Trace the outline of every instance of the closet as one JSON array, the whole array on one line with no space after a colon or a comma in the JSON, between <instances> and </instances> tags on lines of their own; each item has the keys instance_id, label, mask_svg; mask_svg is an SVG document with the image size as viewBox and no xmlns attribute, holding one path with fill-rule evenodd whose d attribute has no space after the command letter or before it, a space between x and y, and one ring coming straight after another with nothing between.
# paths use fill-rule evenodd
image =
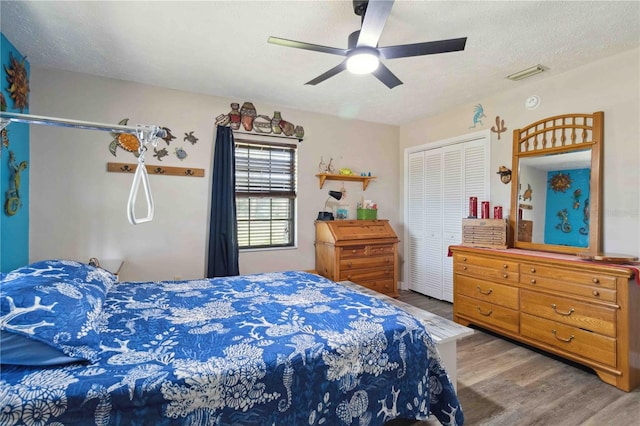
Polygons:
<instances>
[{"instance_id":1,"label":"closet","mask_svg":"<svg viewBox=\"0 0 640 426\"><path fill-rule=\"evenodd\" d=\"M470 196L476 196L479 200L489 200L490 134L488 130L435 143L409 148L405 152L405 232L404 245L405 261L404 278L406 286L410 289L438 299L453 302L453 267L452 258L448 256L448 246L461 243L461 219L468 216L468 201Z\"/></svg>"}]
</instances>

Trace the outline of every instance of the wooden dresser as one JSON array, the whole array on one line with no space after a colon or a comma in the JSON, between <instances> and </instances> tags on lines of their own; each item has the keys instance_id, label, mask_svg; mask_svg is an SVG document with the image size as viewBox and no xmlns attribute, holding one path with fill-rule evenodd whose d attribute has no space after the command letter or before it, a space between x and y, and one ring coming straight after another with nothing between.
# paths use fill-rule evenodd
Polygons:
<instances>
[{"instance_id":1,"label":"wooden dresser","mask_svg":"<svg viewBox=\"0 0 640 426\"><path fill-rule=\"evenodd\" d=\"M592 368L603 381L628 392L640 385L640 287L633 277L633 268L585 261L573 256L517 249L499 250L453 246L451 248L454 258L454 321L464 325L474 324L516 340L547 351Z\"/></svg>"},{"instance_id":2,"label":"wooden dresser","mask_svg":"<svg viewBox=\"0 0 640 426\"><path fill-rule=\"evenodd\" d=\"M397 248L399 240L387 220L337 220L335 221L316 221L315 256L315 270L320 274L334 281L351 281L377 291L393 297L398 297L397 286L398 271Z\"/></svg>"}]
</instances>

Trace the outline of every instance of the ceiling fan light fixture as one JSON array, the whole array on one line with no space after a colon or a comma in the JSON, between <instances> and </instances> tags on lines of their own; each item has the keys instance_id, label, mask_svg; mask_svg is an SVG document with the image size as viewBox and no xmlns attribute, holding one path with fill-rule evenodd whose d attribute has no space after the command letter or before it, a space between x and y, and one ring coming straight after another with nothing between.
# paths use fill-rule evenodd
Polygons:
<instances>
[{"instance_id":1,"label":"ceiling fan light fixture","mask_svg":"<svg viewBox=\"0 0 640 426\"><path fill-rule=\"evenodd\" d=\"M348 71L354 74L367 74L371 73L377 69L379 64L379 54L376 49L367 47L358 47L348 54L348 58L346 64Z\"/></svg>"},{"instance_id":2,"label":"ceiling fan light fixture","mask_svg":"<svg viewBox=\"0 0 640 426\"><path fill-rule=\"evenodd\" d=\"M541 73L547 69L543 66L539 64L534 66L517 72L506 76L506 78L515 81L519 81L537 74Z\"/></svg>"}]
</instances>

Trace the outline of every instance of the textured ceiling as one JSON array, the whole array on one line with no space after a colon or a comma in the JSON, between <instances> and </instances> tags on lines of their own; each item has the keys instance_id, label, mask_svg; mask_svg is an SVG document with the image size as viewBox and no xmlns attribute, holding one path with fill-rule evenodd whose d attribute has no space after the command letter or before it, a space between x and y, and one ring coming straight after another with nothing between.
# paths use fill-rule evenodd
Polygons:
<instances>
[{"instance_id":1,"label":"textured ceiling","mask_svg":"<svg viewBox=\"0 0 640 426\"><path fill-rule=\"evenodd\" d=\"M378 44L384 46L462 37L468 37L465 51L383 61L404 84L390 90L371 75L357 76L344 72L316 86L303 84L338 64L343 59L339 56L267 44L268 37L273 36L341 48L347 48L347 36L360 27L360 18L354 14L351 1L226 1L30 2L1 0L1 31L34 66L56 68L182 90L315 112L388 124L402 124L539 78L560 73L604 57L640 46L640 2L594 1L396 1ZM549 67L548 71L523 82L508 81L504 76L539 63Z\"/></svg>"}]
</instances>

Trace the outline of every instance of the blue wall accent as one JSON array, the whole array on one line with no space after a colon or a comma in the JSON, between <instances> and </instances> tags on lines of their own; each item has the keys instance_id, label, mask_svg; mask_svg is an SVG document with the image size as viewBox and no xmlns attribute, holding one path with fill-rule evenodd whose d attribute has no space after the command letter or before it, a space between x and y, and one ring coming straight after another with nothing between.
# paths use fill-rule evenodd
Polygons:
<instances>
[{"instance_id":1,"label":"blue wall accent","mask_svg":"<svg viewBox=\"0 0 640 426\"><path fill-rule=\"evenodd\" d=\"M29 125L22 123L13 123L6 127L9 141L8 148L1 144L0 157L0 193L1 199L0 226L0 271L7 272L29 263L29 208L30 166ZM29 163L26 170L22 171L21 175L20 196L22 204L17 213L11 217L5 213L6 193L9 188L10 171L9 166L9 151L13 151L15 155L15 160L17 164L25 160ZM0 33L1 42L0 47L0 58L2 65L0 69L0 87L7 103L7 112L28 113L28 107L21 111L14 107L8 88L7 74L4 67L10 68L10 54L20 62L24 56ZM27 75L31 75L28 61L25 61Z\"/></svg>"},{"instance_id":2,"label":"blue wall accent","mask_svg":"<svg viewBox=\"0 0 640 426\"><path fill-rule=\"evenodd\" d=\"M588 216L588 202L590 195L590 168L580 169L550 171L547 175L547 184L544 240L544 244L566 245L580 247L588 247L589 239L588 231L590 226L585 220L585 207L587 207L587 218ZM552 190L550 183L552 177L559 173L568 174L572 181L569 188L563 192ZM570 227L570 231L565 233L562 229L562 219L558 213L566 209L568 219L567 223ZM580 190L580 196L576 197L576 190ZM565 225L565 230L569 229Z\"/></svg>"}]
</instances>

